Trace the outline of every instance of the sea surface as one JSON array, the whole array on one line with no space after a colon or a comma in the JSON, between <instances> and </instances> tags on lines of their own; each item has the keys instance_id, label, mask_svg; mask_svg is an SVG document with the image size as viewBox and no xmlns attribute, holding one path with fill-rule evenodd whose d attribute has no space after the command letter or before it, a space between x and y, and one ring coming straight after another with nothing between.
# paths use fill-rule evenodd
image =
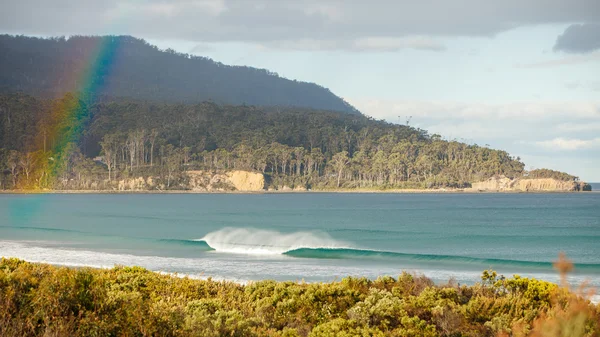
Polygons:
<instances>
[{"instance_id":1,"label":"sea surface","mask_svg":"<svg viewBox=\"0 0 600 337\"><path fill-rule=\"evenodd\" d=\"M242 282L267 279L315 282L339 280L347 276L363 276L375 278L381 275L398 276L403 270L423 274L439 282L445 282L452 278L461 283L471 284L478 281L482 271L491 268L507 276L518 274L556 282L559 278L551 265L561 251L576 263L575 271L569 278L574 285L586 280L600 288L600 193L520 194L353 194L299 193L294 194L71 194L21 195L0 194L0 256L71 266L111 267L115 265L138 265L156 271L202 278L224 279Z\"/></svg>"}]
</instances>

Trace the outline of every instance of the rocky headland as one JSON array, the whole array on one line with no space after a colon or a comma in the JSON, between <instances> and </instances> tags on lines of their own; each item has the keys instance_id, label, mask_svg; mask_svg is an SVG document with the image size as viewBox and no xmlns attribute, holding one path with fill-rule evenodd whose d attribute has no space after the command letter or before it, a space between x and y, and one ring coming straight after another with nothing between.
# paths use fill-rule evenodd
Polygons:
<instances>
[{"instance_id":1,"label":"rocky headland","mask_svg":"<svg viewBox=\"0 0 600 337\"><path fill-rule=\"evenodd\" d=\"M591 191L591 185L584 182L570 180L562 180L551 178L529 178L525 177L512 179L505 176L496 176L481 182L472 183L470 191L507 192L568 192Z\"/></svg>"}]
</instances>

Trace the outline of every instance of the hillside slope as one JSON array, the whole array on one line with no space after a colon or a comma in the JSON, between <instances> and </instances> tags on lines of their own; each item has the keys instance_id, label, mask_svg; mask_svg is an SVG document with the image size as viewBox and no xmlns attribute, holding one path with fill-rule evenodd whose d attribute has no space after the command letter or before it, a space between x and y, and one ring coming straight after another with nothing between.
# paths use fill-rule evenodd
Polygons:
<instances>
[{"instance_id":1,"label":"hillside slope","mask_svg":"<svg viewBox=\"0 0 600 337\"><path fill-rule=\"evenodd\" d=\"M289 80L267 70L248 67L227 66L207 58L178 53L172 50L162 51L142 40L127 36L53 38L48 39L20 36L0 35L0 92L21 92L41 97L54 98L75 91L88 92L100 96L123 97L160 102L183 103L197 103L210 100L220 104L296 107L302 107L359 114L358 110L327 89L316 84Z\"/></svg>"}]
</instances>

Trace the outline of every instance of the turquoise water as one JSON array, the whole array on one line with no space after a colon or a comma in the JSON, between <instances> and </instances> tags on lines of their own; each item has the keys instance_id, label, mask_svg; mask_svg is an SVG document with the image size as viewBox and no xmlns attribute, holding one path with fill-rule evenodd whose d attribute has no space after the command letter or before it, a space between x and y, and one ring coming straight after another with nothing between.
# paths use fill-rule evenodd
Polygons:
<instances>
[{"instance_id":1,"label":"turquoise water","mask_svg":"<svg viewBox=\"0 0 600 337\"><path fill-rule=\"evenodd\" d=\"M552 262L562 250L576 263L576 272L570 277L573 284L587 280L600 287L600 193L549 194L308 194L137 194L115 195L90 194L74 195L0 195L0 255L63 265L105 267L120 265L139 265L157 271L240 281L264 279L288 280L329 281L351 275L375 278L380 275L397 275L403 270L422 273L442 283L452 277L463 283L476 283L482 270L492 268L507 276L515 273L554 281L558 278L552 267Z\"/></svg>"}]
</instances>

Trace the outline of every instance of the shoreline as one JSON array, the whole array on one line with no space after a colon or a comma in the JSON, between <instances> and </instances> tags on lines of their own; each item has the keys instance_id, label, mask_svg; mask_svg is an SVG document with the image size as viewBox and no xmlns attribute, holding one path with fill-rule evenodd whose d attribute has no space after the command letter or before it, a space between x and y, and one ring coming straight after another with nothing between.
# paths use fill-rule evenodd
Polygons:
<instances>
[{"instance_id":1,"label":"shoreline","mask_svg":"<svg viewBox=\"0 0 600 337\"><path fill-rule=\"evenodd\" d=\"M141 266L135 265L117 265L119 264L100 266L81 264L56 263L40 260L34 260L17 257L0 256L0 260L5 259L15 259L24 261L31 264L52 266L58 268L65 268L79 270L88 268L99 271L105 271L118 268L141 268L157 275L171 277L179 279L187 278L193 280L213 282L230 283L236 284L240 286L248 286L257 283L268 281L279 283L312 284L327 284L339 282L341 279L334 278L324 281L307 281L303 278L294 280L276 280L268 278L264 278L259 280L227 278L226 277L206 275L204 273L194 274L183 273L154 270ZM401 270L398 274L407 273L417 277L424 277L432 281L435 286L442 286L449 283L450 281L435 280L432 276L416 271ZM588 299L594 304L600 304L600 294L594 294ZM532 277L537 280L558 285L558 282L554 282L546 279ZM471 283L461 283L471 287L477 284L479 281ZM382 275L380 277L396 277L399 275ZM376 281L377 278L363 277L371 281ZM344 277L358 277L348 275ZM507 277L514 277L514 275L510 275Z\"/></svg>"},{"instance_id":2,"label":"shoreline","mask_svg":"<svg viewBox=\"0 0 600 337\"><path fill-rule=\"evenodd\" d=\"M86 269L91 269L99 271L107 271L120 268L141 268L155 275L165 276L180 279L188 278L188 279L200 281L233 283L242 286L248 286L254 283L267 282L274 282L280 284L288 283L303 284L330 284L338 282L344 278L363 278L371 281L375 281L382 277L394 277L406 273L418 277L424 277L430 280L434 286L443 286L456 279L452 274L449 279L444 279L420 269L399 269L398 273L394 275L390 274L382 274L377 277L350 275L333 277L329 280L323 280L307 281L304 277L293 280L279 280L267 277L263 277L259 279L242 279L220 275L211 275L204 272L194 273L180 272L152 269L140 264L132 263L118 264L120 263L108 264L99 264L97 265L84 263L62 262L54 262L43 259L32 259L20 256L8 256L0 255L0 261L14 259L23 261L30 264L39 265L48 265L57 268L64 268L77 270ZM506 274L507 279L516 275L524 275L524 277L541 281L559 286L560 282L545 278L530 272L525 274L521 273ZM478 280L463 280L461 284L470 287L474 286L482 281ZM600 294L596 293L588 299L595 304L600 304ZM590 279L574 284L580 286ZM577 275L577 271L571 271L571 275ZM481 273L486 271L482 269Z\"/></svg>"},{"instance_id":3,"label":"shoreline","mask_svg":"<svg viewBox=\"0 0 600 337\"><path fill-rule=\"evenodd\" d=\"M344 189L322 190L273 190L251 191L205 191L183 190L25 190L21 189L19 190L0 190L0 194L99 194L552 194L556 193L565 194L593 193L596 191L571 191L557 190L553 191L549 190L532 191L510 190L500 190L496 191L492 190L454 189L389 189L385 190L373 189Z\"/></svg>"}]
</instances>

